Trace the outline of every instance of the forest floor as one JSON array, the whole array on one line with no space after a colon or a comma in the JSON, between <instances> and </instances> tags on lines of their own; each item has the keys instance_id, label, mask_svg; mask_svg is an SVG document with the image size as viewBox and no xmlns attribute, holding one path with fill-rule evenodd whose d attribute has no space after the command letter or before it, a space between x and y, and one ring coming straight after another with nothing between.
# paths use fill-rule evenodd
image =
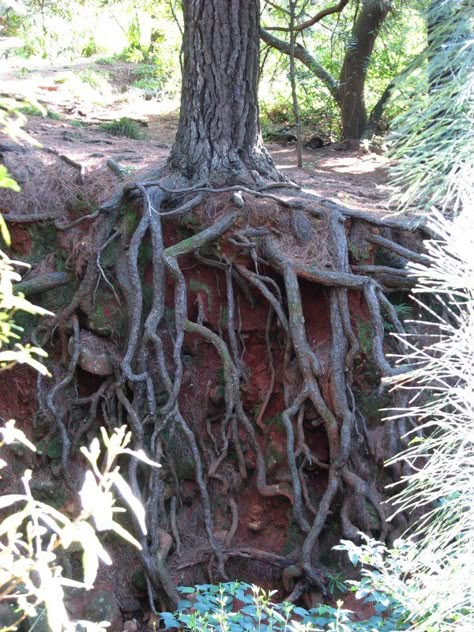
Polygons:
<instances>
[{"instance_id":1,"label":"forest floor","mask_svg":"<svg viewBox=\"0 0 474 632\"><path fill-rule=\"evenodd\" d=\"M31 116L35 109L30 107L26 109L28 119L25 129L32 137L46 147L79 163L87 173L106 168L107 160L112 159L125 168L133 180L140 170L165 161L173 141L177 126L179 101L166 95L155 95L132 86L138 70L135 64L119 61L112 62L81 60L74 64L60 66L24 67L18 61L2 60L0 64L0 79L2 94L40 104L45 110L45 116ZM273 143L266 144L280 170L303 186L320 195L358 209L385 214L389 209L390 188L387 184L388 159L378 154L333 143L320 149L304 149L304 165L302 169L296 168L296 149L294 145ZM126 117L137 121L143 132L143 140L113 136L102 129L102 124ZM105 198L109 193L114 181L107 178L109 184L102 190Z\"/></svg>"}]
</instances>

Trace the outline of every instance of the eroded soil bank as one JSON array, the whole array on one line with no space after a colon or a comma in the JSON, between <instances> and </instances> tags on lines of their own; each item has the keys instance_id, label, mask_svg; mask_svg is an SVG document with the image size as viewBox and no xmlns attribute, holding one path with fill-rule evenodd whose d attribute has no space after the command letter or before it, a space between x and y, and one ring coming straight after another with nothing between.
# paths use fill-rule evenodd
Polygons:
<instances>
[{"instance_id":1,"label":"eroded soil bank","mask_svg":"<svg viewBox=\"0 0 474 632\"><path fill-rule=\"evenodd\" d=\"M336 208L313 196L310 210L295 212L269 198L257 199L243 193L243 208L237 209L231 192L211 196L191 214L163 219L163 243L168 254L179 244L179 276L166 274L163 313L157 333L162 348L148 367L158 409L166 409L170 389L162 375L182 373L176 404L186 423L163 423L156 453L161 461L159 534L155 534L175 586L220 580L214 543L224 556L227 576L278 589L282 597L294 592L303 575L299 554L308 536L303 525L317 516L331 476L329 426L320 407L306 397L292 410L306 383L296 338L287 331L295 312L284 267L272 253L272 246L296 274L302 313L298 316L309 358L318 357L317 384L323 403L338 416L338 374L335 370L334 297L339 296L350 317L343 327L354 348L350 364L350 402L354 415L348 471L334 495L318 537L317 552L310 561L328 577L350 572L331 548L354 528L390 540L404 524L387 529L381 504L385 485L400 476L400 472L383 470L383 461L400 449L400 428L382 423L378 408L390 402L380 385L383 369L374 354L375 338L386 352L398 350L385 334L398 328L397 306L407 301L406 259L385 244L403 241L415 258L421 247L415 235L400 237L406 226L381 219L389 213L385 158L335 146L306 151L304 170L293 168L294 148L274 144L269 147L278 166L308 192L337 202ZM14 418L40 448L38 456L10 453L1 493L14 493L25 465L34 469L36 494L72 516L79 510L77 491L85 468L76 448L92 439L102 424L111 428L126 421L131 412L121 398L136 402L133 383L117 387L119 369L127 353L136 297L130 277L130 250L144 211L143 204L131 201L116 210L109 238L97 249L97 236L108 220L94 210L125 184L140 181L141 170L165 160L172 137L150 120L148 140L119 139L96 128L92 120L78 128L69 121L31 117L26 128L44 147L14 146L9 138L0 139L0 157L23 187L20 194L2 193L1 211L10 217L11 255L32 265L21 286L33 301L60 315L69 309L93 262L97 276L74 310L80 332L76 338L69 318L52 328L30 316L21 318L27 340L40 341L49 354L50 380L39 379L21 365L0 376L2 418ZM115 563L112 569L101 568L96 592L87 595L71 594L67 601L74 616L83 617L108 600L115 629L122 629L122 617L144 619L149 608L141 559L132 549L112 539L107 544ZM136 267L141 287L140 336L154 304L156 271L152 234L146 234L137 246ZM332 242L333 220L340 216L348 246L344 273ZM79 344L79 359L71 382L56 395L53 414L46 394L68 374L73 346ZM182 244L225 220L229 213L236 215L228 227L198 248ZM63 481L64 446L58 432L58 419L72 441L67 460L77 486L69 486ZM368 298L374 282L391 299L376 319ZM154 414L150 409L143 420L143 441L149 445L157 426L149 423ZM352 272L368 280L352 286L329 275ZM316 586L302 592L307 606L323 598ZM66 560L72 577L79 573L80 559L75 553ZM184 304L177 303L178 287L185 287ZM186 323L179 325L178 310L186 311ZM238 399L228 392L235 377ZM289 450L288 415L294 438ZM179 362L174 357L180 333ZM354 211L341 214L341 203Z\"/></svg>"}]
</instances>

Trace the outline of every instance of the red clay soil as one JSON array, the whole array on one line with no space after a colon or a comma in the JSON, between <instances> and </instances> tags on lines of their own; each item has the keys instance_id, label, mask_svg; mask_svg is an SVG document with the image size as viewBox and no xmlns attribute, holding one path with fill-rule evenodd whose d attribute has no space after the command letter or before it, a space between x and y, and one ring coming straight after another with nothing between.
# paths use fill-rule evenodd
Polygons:
<instances>
[{"instance_id":1,"label":"red clay soil","mask_svg":"<svg viewBox=\"0 0 474 632\"><path fill-rule=\"evenodd\" d=\"M7 371L0 371L0 416L3 422L11 419L15 419L20 427L28 432L27 428L31 425L33 419L37 408L36 393L36 383L37 375L35 371L26 365L18 365Z\"/></svg>"},{"instance_id":2,"label":"red clay soil","mask_svg":"<svg viewBox=\"0 0 474 632\"><path fill-rule=\"evenodd\" d=\"M99 202L109 197L113 189L124 184L106 165L109 158L132 171L126 178L136 181L142 170L164 162L168 154L176 118L160 126L159 117L149 115L148 139L140 141L114 137L98 129L91 122L79 128L67 121L30 116L26 129L42 145L83 165L86 185L95 191L91 202ZM295 147L270 144L269 148L277 165L286 175L317 194L365 211L387 214L389 189L386 183L387 160L379 155L332 146L316 150L305 150L303 170L295 168ZM255 486L255 453L248 446L244 455L248 479L235 482L236 465L229 469L228 481L210 481L214 499L220 499L213 508L216 537L224 538L230 527L227 497L235 498L239 519L233 543L284 555L289 554L301 544L301 538L292 525L291 502L285 497L262 498ZM183 349L186 371L179 404L201 445L219 432L219 422L205 422L215 413L222 412L223 390L221 363L214 348L201 338L187 335ZM192 469L192 459L176 439L175 466L183 472L179 477L183 502L177 513L178 527L183 533L181 554L173 551L168 560L178 585L207 581L206 564L202 564L199 551L207 546L202 527L202 507ZM243 398L244 408L254 417L265 401L272 379L265 337L268 304L255 294L255 304L251 305L242 291L235 289L238 334L248 375ZM188 312L190 320L196 321L200 302L204 311L204 323L227 339L225 281L223 272L200 265L190 254L179 259L188 290ZM283 352L274 344L273 362L275 377L272 394L262 418L258 440L266 461L269 483L279 483L283 488L290 477L286 456L286 436L280 414L283 409ZM5 419L15 417L20 425L30 425L36 410L35 390L36 377L33 371L23 366L6 373L0 373L0 415ZM329 365L330 331L327 298L323 289L302 280L301 289L308 340L325 367ZM84 223L81 228L58 237L58 247L71 254L76 277L83 273L88 251L88 226ZM229 564L228 571L244 579L255 581L256 569L260 585L271 587L274 580L271 568L253 560ZM308 416L303 422L312 431L306 433L310 449L324 462L328 457L325 433L318 429L318 420ZM13 248L17 256L30 254L32 246L31 232L20 224L12 228ZM325 490L325 472L315 468L308 476L311 498L315 504ZM103 291L97 300L102 302L105 318L114 323L120 316L120 309L109 292ZM351 311L356 318L367 319L366 308L357 293L350 296ZM11 172L21 169L22 154L5 152ZM167 246L181 238L174 224L167 224L165 239ZM114 576L112 589L117 593L127 584L131 590L129 577ZM0 201L0 211L17 212L11 197ZM166 305L173 306L173 283L168 279ZM144 272L144 285L152 284L152 271L149 265ZM324 395L330 397L331 383L321 379ZM279 331L274 323L269 334L273 341L278 341ZM80 393L88 393L86 379ZM11 143L10 139L0 137L0 143ZM261 269L270 276L273 272Z\"/></svg>"}]
</instances>

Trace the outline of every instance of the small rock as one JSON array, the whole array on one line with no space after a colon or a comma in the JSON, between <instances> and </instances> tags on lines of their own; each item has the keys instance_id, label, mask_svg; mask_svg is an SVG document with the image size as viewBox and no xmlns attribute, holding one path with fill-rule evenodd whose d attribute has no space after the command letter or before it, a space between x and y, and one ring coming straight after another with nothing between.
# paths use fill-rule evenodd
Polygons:
<instances>
[{"instance_id":1,"label":"small rock","mask_svg":"<svg viewBox=\"0 0 474 632\"><path fill-rule=\"evenodd\" d=\"M123 618L117 601L112 591L103 589L93 589L87 592L84 599L85 603L83 614L84 619L96 622L107 621L111 624L108 629L109 632L123 631Z\"/></svg>"},{"instance_id":2,"label":"small rock","mask_svg":"<svg viewBox=\"0 0 474 632\"><path fill-rule=\"evenodd\" d=\"M78 363L81 369L89 373L97 375L105 376L113 374L114 369L113 364L113 350L110 344L106 341L88 331L81 331L79 340L80 350ZM74 347L74 339L71 337L68 344L69 353L72 355Z\"/></svg>"},{"instance_id":3,"label":"small rock","mask_svg":"<svg viewBox=\"0 0 474 632\"><path fill-rule=\"evenodd\" d=\"M138 624L137 624L136 620L132 619L132 620L125 621L124 625L123 626L123 632L137 632L138 628Z\"/></svg>"},{"instance_id":4,"label":"small rock","mask_svg":"<svg viewBox=\"0 0 474 632\"><path fill-rule=\"evenodd\" d=\"M304 212L300 211L293 211L291 218L291 225L294 236L300 246L304 246L310 243L313 237L313 228L311 222Z\"/></svg>"},{"instance_id":5,"label":"small rock","mask_svg":"<svg viewBox=\"0 0 474 632\"><path fill-rule=\"evenodd\" d=\"M243 208L245 205L245 201L242 195L239 191L234 191L232 194L231 198L233 203L234 203L237 208Z\"/></svg>"},{"instance_id":6,"label":"small rock","mask_svg":"<svg viewBox=\"0 0 474 632\"><path fill-rule=\"evenodd\" d=\"M318 136L313 136L305 143L305 147L308 148L314 149L318 149L322 148L325 144L323 140Z\"/></svg>"},{"instance_id":7,"label":"small rock","mask_svg":"<svg viewBox=\"0 0 474 632\"><path fill-rule=\"evenodd\" d=\"M253 531L254 532L258 532L262 530L263 528L263 523L259 520L251 522L248 525L249 530Z\"/></svg>"}]
</instances>

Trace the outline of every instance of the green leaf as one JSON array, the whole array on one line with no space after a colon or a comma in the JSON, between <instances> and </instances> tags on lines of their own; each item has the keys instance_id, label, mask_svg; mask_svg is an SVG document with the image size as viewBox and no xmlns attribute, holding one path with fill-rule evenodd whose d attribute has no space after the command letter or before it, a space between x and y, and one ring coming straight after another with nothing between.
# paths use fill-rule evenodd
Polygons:
<instances>
[{"instance_id":1,"label":"green leaf","mask_svg":"<svg viewBox=\"0 0 474 632\"><path fill-rule=\"evenodd\" d=\"M11 240L7 225L2 215L0 215L0 234L4 241L7 246L11 246Z\"/></svg>"},{"instance_id":2,"label":"green leaf","mask_svg":"<svg viewBox=\"0 0 474 632\"><path fill-rule=\"evenodd\" d=\"M8 171L4 165L0 165L0 188L8 188L18 193L21 189L17 182L9 175Z\"/></svg>"},{"instance_id":3,"label":"green leaf","mask_svg":"<svg viewBox=\"0 0 474 632\"><path fill-rule=\"evenodd\" d=\"M241 612L254 616L256 615L257 610L255 605L248 605L241 608Z\"/></svg>"},{"instance_id":4,"label":"green leaf","mask_svg":"<svg viewBox=\"0 0 474 632\"><path fill-rule=\"evenodd\" d=\"M165 629L173 629L181 627L179 622L172 613L168 612L161 612L160 616L165 626Z\"/></svg>"}]
</instances>

